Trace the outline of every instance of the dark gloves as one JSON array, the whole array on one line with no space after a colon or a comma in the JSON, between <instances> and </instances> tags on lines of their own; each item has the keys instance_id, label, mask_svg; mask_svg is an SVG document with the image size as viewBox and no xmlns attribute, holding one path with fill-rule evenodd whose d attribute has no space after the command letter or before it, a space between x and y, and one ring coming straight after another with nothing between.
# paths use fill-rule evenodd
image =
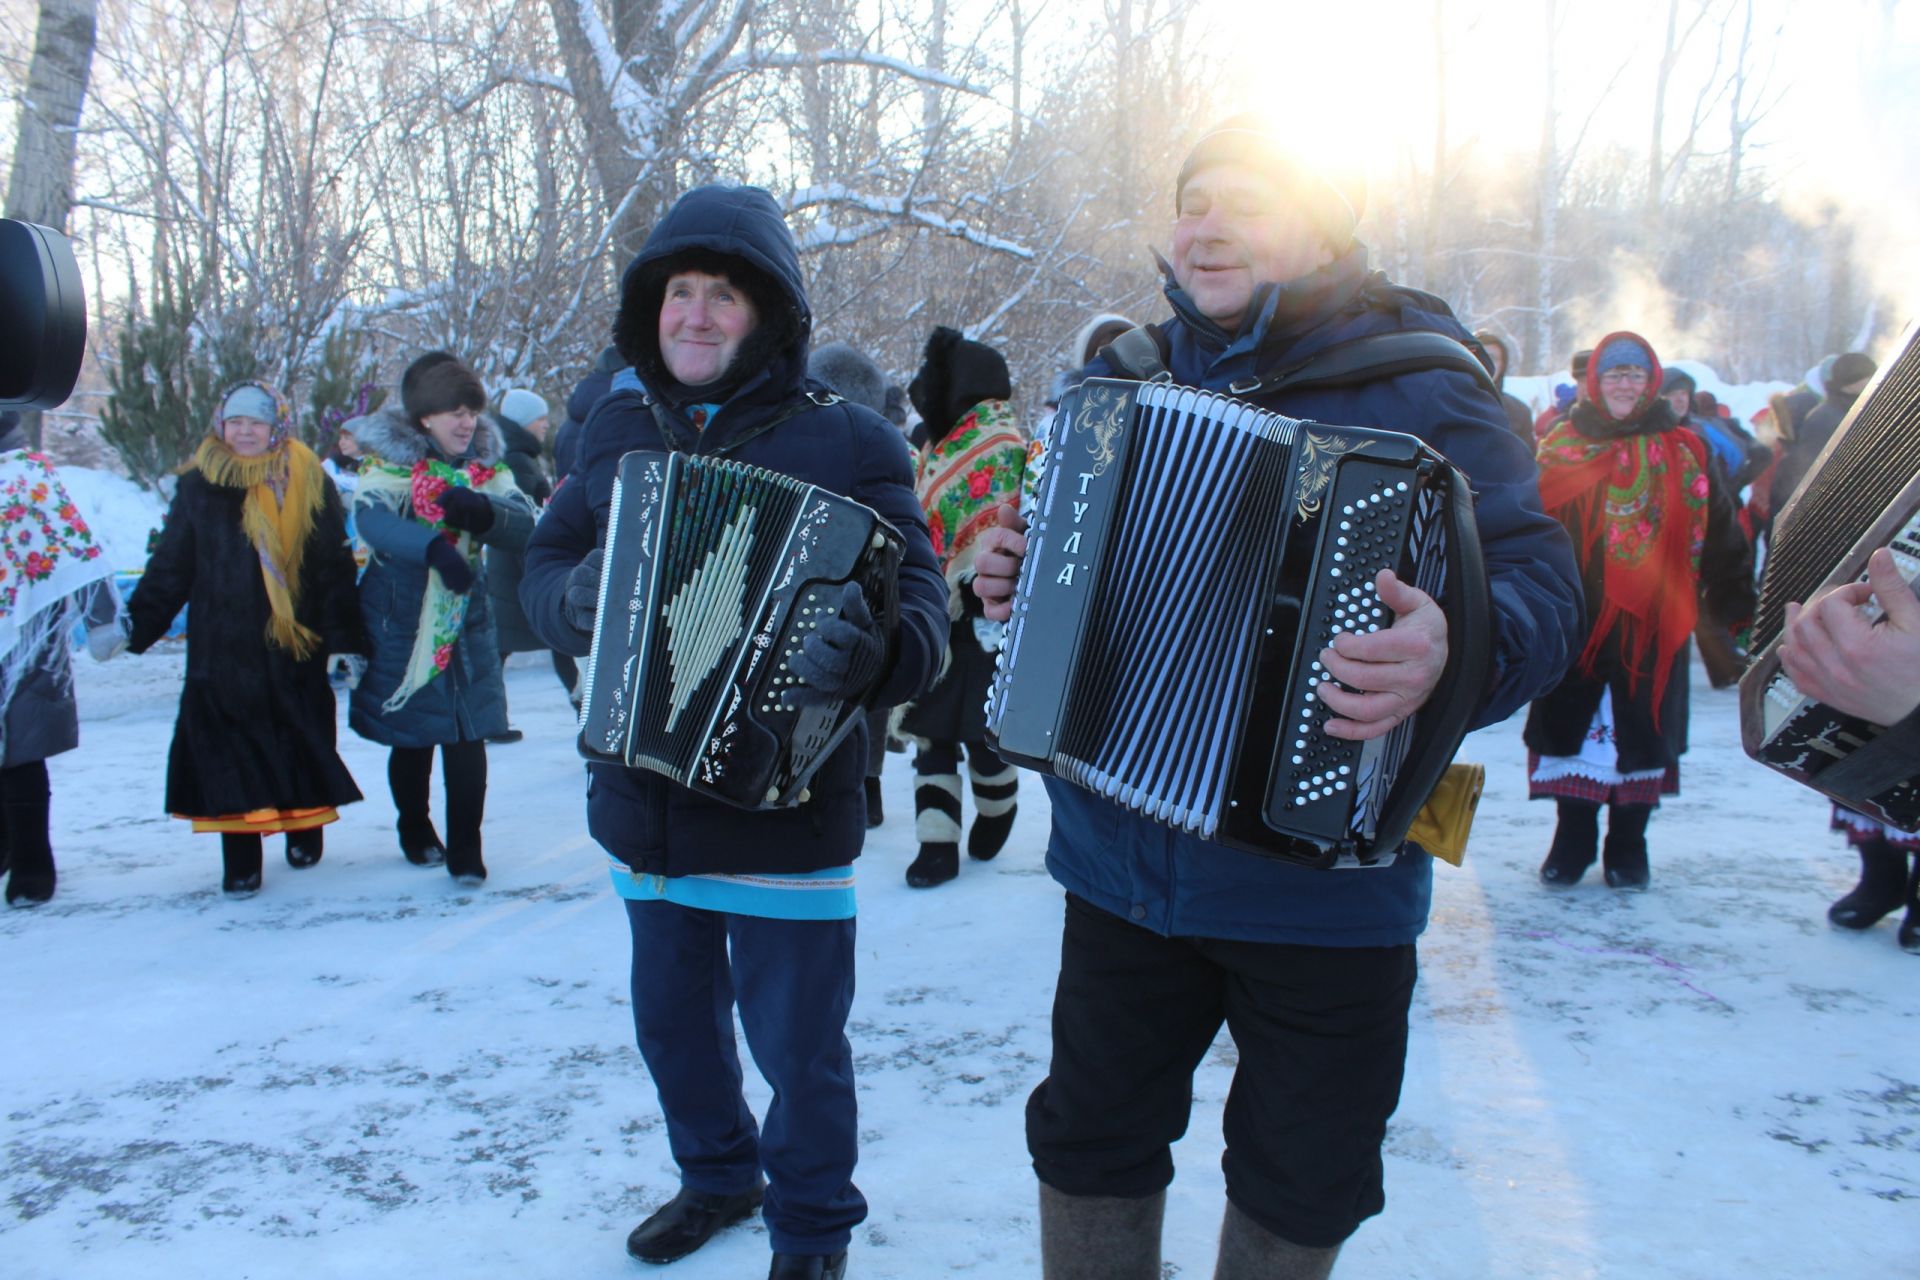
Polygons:
<instances>
[{"instance_id":1,"label":"dark gloves","mask_svg":"<svg viewBox=\"0 0 1920 1280\"><path fill-rule=\"evenodd\" d=\"M805 706L843 700L865 692L879 674L886 655L886 638L871 615L859 584L850 582L841 587L836 598L830 596L826 608L837 608L837 615L820 622L808 633L799 652L788 661L791 671L802 679L804 685L787 693L791 705Z\"/></svg>"},{"instance_id":2,"label":"dark gloves","mask_svg":"<svg viewBox=\"0 0 1920 1280\"><path fill-rule=\"evenodd\" d=\"M443 491L438 500L444 514L444 522L447 527L479 535L490 529L495 519L493 504L485 495L468 488L450 486Z\"/></svg>"},{"instance_id":3,"label":"dark gloves","mask_svg":"<svg viewBox=\"0 0 1920 1280\"><path fill-rule=\"evenodd\" d=\"M582 634L591 635L594 629L605 550L597 546L571 570L566 581L562 605L563 615L567 623Z\"/></svg>"},{"instance_id":4,"label":"dark gloves","mask_svg":"<svg viewBox=\"0 0 1920 1280\"><path fill-rule=\"evenodd\" d=\"M472 587L474 579L473 570L465 558L453 544L436 535L429 544L425 556L425 561L430 568L438 572L444 585L456 594L463 595Z\"/></svg>"}]
</instances>

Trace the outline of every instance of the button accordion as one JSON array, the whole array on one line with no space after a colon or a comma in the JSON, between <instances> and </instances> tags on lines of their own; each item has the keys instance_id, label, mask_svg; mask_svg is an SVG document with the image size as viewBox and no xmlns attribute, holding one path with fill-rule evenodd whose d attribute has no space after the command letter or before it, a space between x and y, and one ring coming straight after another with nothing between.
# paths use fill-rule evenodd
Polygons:
<instances>
[{"instance_id":1,"label":"button accordion","mask_svg":"<svg viewBox=\"0 0 1920 1280\"><path fill-rule=\"evenodd\" d=\"M897 576L904 543L892 525L859 503L779 473L710 456L633 451L620 461L613 490L595 630L584 679L578 747L586 758L654 771L703 794L749 810L788 807L805 801L809 779L864 715L860 699L797 707L789 698L802 684L786 663L830 611L843 583L858 581L875 620L890 633L898 615Z\"/></svg>"},{"instance_id":2,"label":"button accordion","mask_svg":"<svg viewBox=\"0 0 1920 1280\"><path fill-rule=\"evenodd\" d=\"M1488 680L1490 605L1466 477L1412 435L1304 422L1210 393L1163 383L1093 379L1064 398L1048 442L1023 565L986 715L1002 756L1086 788L1128 809L1205 840L1321 868L1389 862L1456 751ZM1446 673L1428 705L1384 736L1362 743L1327 736L1319 651L1341 632L1378 630L1393 623L1372 582L1386 568L1437 598L1449 620Z\"/></svg>"},{"instance_id":3,"label":"button accordion","mask_svg":"<svg viewBox=\"0 0 1920 1280\"><path fill-rule=\"evenodd\" d=\"M1920 752L1915 743L1806 697L1785 673L1777 655L1787 601L1803 602L1831 587L1864 580L1866 562L1873 550L1889 546L1902 576L1920 592L1920 325L1908 329L1900 352L1865 389L1774 523L1751 647L1757 655L1740 684L1743 746L1752 758L1878 821L1909 831L1920 829ZM1877 600L1868 611L1879 616Z\"/></svg>"}]
</instances>

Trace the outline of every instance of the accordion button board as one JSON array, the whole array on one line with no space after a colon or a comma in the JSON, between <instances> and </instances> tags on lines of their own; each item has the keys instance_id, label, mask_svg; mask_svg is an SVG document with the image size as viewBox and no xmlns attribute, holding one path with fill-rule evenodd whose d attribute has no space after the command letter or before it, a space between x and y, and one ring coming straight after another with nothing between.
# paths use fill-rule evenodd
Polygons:
<instances>
[{"instance_id":1,"label":"accordion button board","mask_svg":"<svg viewBox=\"0 0 1920 1280\"><path fill-rule=\"evenodd\" d=\"M695 791L746 809L790 807L809 800L808 781L861 718L861 698L827 701L812 697L791 663L809 636L834 615L843 583L859 582L874 620L890 631L898 615L897 574L904 543L890 524L862 504L779 473L711 456L642 452L628 453L619 464L610 508L595 634L584 678L579 745L586 758L657 772Z\"/></svg>"},{"instance_id":2,"label":"accordion button board","mask_svg":"<svg viewBox=\"0 0 1920 1280\"><path fill-rule=\"evenodd\" d=\"M1487 612L1464 480L1439 456L1411 435L1300 422L1220 395L1169 385L1092 379L1065 397L1055 420L1009 625L988 703L988 727L1004 757L1079 785L1121 806L1205 840L1316 866L1373 864L1390 858L1425 793L1407 803L1406 786L1431 788L1464 733L1464 715L1413 718L1363 744L1328 735L1322 651L1343 633L1378 631L1394 622L1374 585L1386 568L1446 603L1463 660L1449 668L1484 686L1485 644L1468 642ZM1449 590L1448 564L1470 553L1480 594ZM1408 771L1417 747L1429 758Z\"/></svg>"}]
</instances>

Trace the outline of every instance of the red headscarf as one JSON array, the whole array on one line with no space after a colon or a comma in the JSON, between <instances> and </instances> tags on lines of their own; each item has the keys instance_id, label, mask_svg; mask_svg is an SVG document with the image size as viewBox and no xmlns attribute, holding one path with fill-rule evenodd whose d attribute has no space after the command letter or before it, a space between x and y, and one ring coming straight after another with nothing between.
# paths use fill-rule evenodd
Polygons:
<instances>
[{"instance_id":1,"label":"red headscarf","mask_svg":"<svg viewBox=\"0 0 1920 1280\"><path fill-rule=\"evenodd\" d=\"M1708 488L1705 445L1692 431L1676 426L1658 393L1663 371L1651 344L1624 330L1598 342L1587 372L1588 403L1550 430L1539 448L1540 489L1544 507L1570 530L1578 557L1601 556L1602 600L1578 664L1587 673L1610 636L1619 634L1631 691L1651 667L1656 725L1672 659L1695 629L1700 549L1705 537ZM1638 345L1649 363L1647 390L1624 419L1611 416L1600 393L1601 353L1618 340Z\"/></svg>"}]
</instances>

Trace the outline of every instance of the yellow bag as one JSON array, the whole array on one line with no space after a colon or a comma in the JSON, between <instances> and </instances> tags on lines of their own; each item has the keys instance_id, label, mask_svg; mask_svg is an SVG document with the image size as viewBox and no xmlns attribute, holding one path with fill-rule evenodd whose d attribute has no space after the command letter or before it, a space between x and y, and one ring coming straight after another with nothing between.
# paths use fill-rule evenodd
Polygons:
<instances>
[{"instance_id":1,"label":"yellow bag","mask_svg":"<svg viewBox=\"0 0 1920 1280\"><path fill-rule=\"evenodd\" d=\"M1418 844L1429 853L1457 867L1462 865L1472 823L1484 786L1486 771L1483 765L1475 763L1455 763L1450 766L1409 828L1408 839Z\"/></svg>"}]
</instances>

